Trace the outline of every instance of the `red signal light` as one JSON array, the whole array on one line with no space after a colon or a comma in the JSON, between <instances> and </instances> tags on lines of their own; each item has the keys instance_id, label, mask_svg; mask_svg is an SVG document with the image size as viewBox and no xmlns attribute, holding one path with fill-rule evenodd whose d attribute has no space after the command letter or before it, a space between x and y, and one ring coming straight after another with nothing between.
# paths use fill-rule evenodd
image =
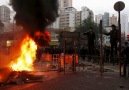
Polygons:
<instances>
[{"instance_id":1,"label":"red signal light","mask_svg":"<svg viewBox=\"0 0 129 90\"><path fill-rule=\"evenodd\" d=\"M127 39L129 42L129 35L127 35Z\"/></svg>"}]
</instances>

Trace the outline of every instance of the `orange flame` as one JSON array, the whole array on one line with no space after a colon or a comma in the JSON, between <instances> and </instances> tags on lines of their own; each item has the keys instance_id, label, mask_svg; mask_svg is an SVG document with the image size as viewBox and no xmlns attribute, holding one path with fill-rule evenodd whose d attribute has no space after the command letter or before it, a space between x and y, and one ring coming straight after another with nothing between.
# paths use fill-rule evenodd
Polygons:
<instances>
[{"instance_id":1,"label":"orange flame","mask_svg":"<svg viewBox=\"0 0 129 90\"><path fill-rule=\"evenodd\" d=\"M34 40L35 40L37 45L43 47L41 46L46 46L48 43L49 45L49 43L51 40L51 36L49 31L45 30L44 32L40 32L40 31L35 32L34 36Z\"/></svg>"},{"instance_id":2,"label":"orange flame","mask_svg":"<svg viewBox=\"0 0 129 90\"><path fill-rule=\"evenodd\" d=\"M20 71L24 70L31 71L33 70L33 62L34 62L36 58L36 54L37 46L33 40L27 35L23 41L22 40L21 51L21 55L13 62L11 64L12 69L16 71Z\"/></svg>"},{"instance_id":3,"label":"orange flame","mask_svg":"<svg viewBox=\"0 0 129 90\"><path fill-rule=\"evenodd\" d=\"M2 76L0 74L0 82L2 82Z\"/></svg>"}]
</instances>

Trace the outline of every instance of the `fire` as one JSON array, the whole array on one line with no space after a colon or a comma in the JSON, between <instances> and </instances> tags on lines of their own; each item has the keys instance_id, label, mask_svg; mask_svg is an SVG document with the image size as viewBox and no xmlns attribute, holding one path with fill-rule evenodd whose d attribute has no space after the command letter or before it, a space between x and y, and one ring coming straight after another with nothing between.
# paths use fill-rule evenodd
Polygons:
<instances>
[{"instance_id":1,"label":"fire","mask_svg":"<svg viewBox=\"0 0 129 90\"><path fill-rule=\"evenodd\" d=\"M35 42L27 35L22 42L21 47L21 53L19 57L11 63L11 68L16 71L24 71L22 70L32 71L33 69L33 62L34 62L36 58L36 54L37 46Z\"/></svg>"},{"instance_id":2,"label":"fire","mask_svg":"<svg viewBox=\"0 0 129 90\"><path fill-rule=\"evenodd\" d=\"M39 32L39 31L35 33L35 37L41 38L40 37L40 36L44 38L45 41L50 42L50 35L51 37L50 32L48 32L47 30L43 32Z\"/></svg>"},{"instance_id":3,"label":"fire","mask_svg":"<svg viewBox=\"0 0 129 90\"><path fill-rule=\"evenodd\" d=\"M0 74L0 82L2 82L2 76Z\"/></svg>"},{"instance_id":4,"label":"fire","mask_svg":"<svg viewBox=\"0 0 129 90\"><path fill-rule=\"evenodd\" d=\"M42 32L38 31L34 34L34 40L38 46L43 47L47 45L51 40L51 37L50 32L49 32L46 30Z\"/></svg>"}]
</instances>

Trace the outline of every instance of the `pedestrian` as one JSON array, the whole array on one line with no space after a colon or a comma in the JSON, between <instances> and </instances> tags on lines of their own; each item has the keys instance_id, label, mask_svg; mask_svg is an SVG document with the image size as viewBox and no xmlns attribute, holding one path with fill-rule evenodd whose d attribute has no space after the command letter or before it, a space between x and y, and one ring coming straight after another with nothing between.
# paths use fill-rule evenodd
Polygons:
<instances>
[{"instance_id":1,"label":"pedestrian","mask_svg":"<svg viewBox=\"0 0 129 90\"><path fill-rule=\"evenodd\" d=\"M95 36L95 32L94 34L93 29L94 28L90 27L88 32L81 33L84 35L87 35L88 43L88 54L90 55L94 55L95 51L94 53L94 48Z\"/></svg>"},{"instance_id":2,"label":"pedestrian","mask_svg":"<svg viewBox=\"0 0 129 90\"><path fill-rule=\"evenodd\" d=\"M124 63L123 67L124 65L123 70L123 76L126 76L127 72L127 70L126 72L127 68L129 68L129 67L126 67L129 65L129 49L128 42L125 42L125 45L123 49L122 50L122 55L124 59L123 60L123 65ZM129 75L129 70L128 73Z\"/></svg>"},{"instance_id":3,"label":"pedestrian","mask_svg":"<svg viewBox=\"0 0 129 90\"><path fill-rule=\"evenodd\" d=\"M38 47L37 46L36 55L36 61L40 61L41 60L42 52L42 48Z\"/></svg>"},{"instance_id":4,"label":"pedestrian","mask_svg":"<svg viewBox=\"0 0 129 90\"><path fill-rule=\"evenodd\" d=\"M104 49L105 61L107 63L109 63L109 61L110 49L108 46L105 46Z\"/></svg>"},{"instance_id":5,"label":"pedestrian","mask_svg":"<svg viewBox=\"0 0 129 90\"><path fill-rule=\"evenodd\" d=\"M103 33L106 35L110 35L110 39L111 49L111 57L115 56L114 55L114 52L116 56L117 54L117 44L119 39L117 38L119 37L118 34L118 30L114 24L112 26L111 24L112 30L108 33ZM114 51L115 48L115 53Z\"/></svg>"}]
</instances>

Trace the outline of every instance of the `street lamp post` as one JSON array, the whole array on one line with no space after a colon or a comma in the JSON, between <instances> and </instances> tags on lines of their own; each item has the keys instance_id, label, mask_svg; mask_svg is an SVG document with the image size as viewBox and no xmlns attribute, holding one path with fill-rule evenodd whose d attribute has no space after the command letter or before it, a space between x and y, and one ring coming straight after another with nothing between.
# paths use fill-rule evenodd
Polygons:
<instances>
[{"instance_id":1,"label":"street lamp post","mask_svg":"<svg viewBox=\"0 0 129 90\"><path fill-rule=\"evenodd\" d=\"M120 72L120 77L121 75L121 25L120 21L121 23L120 18L120 11L121 11L125 8L125 4L121 1L119 1L115 3L114 6L114 8L117 12L118 10L118 20L119 34L119 62L120 68L119 66Z\"/></svg>"}]
</instances>

